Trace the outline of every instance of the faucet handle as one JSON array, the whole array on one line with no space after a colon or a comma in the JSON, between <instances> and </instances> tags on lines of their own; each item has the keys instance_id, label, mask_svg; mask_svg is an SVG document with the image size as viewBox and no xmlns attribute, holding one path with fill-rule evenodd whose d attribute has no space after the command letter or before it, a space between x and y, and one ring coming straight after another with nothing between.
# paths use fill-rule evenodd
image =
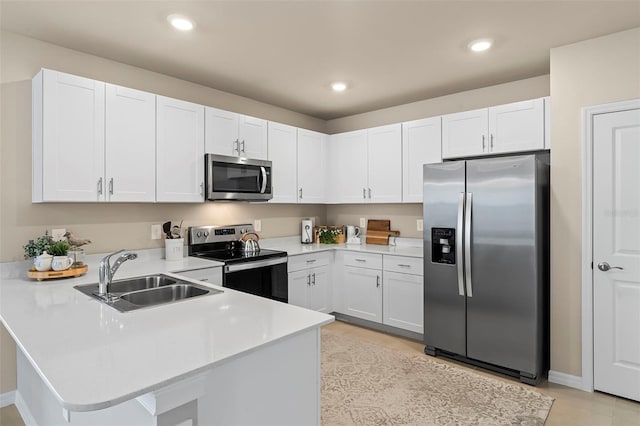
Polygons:
<instances>
[{"instance_id":1,"label":"faucet handle","mask_svg":"<svg viewBox=\"0 0 640 426\"><path fill-rule=\"evenodd\" d=\"M108 262L111 257L117 254L124 252L127 249L120 249L120 250L113 252L105 256L102 260L104 262Z\"/></svg>"}]
</instances>

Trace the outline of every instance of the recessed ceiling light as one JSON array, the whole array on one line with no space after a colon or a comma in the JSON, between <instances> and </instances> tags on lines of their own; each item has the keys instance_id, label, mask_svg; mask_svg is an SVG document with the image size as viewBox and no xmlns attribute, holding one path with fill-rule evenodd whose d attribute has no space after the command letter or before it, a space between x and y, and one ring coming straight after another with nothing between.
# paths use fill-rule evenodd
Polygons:
<instances>
[{"instance_id":1,"label":"recessed ceiling light","mask_svg":"<svg viewBox=\"0 0 640 426\"><path fill-rule=\"evenodd\" d=\"M335 82L331 84L331 86L332 90L336 92L342 92L346 90L347 88L347 87L346 83L342 82Z\"/></svg>"},{"instance_id":2,"label":"recessed ceiling light","mask_svg":"<svg viewBox=\"0 0 640 426\"><path fill-rule=\"evenodd\" d=\"M189 31L194 28L194 24L191 20L184 16L176 14L172 14L167 17L168 22L175 28L182 31Z\"/></svg>"},{"instance_id":3,"label":"recessed ceiling light","mask_svg":"<svg viewBox=\"0 0 640 426\"><path fill-rule=\"evenodd\" d=\"M480 52L488 50L492 45L492 39L488 39L484 38L486 39L480 39L472 41L468 46L469 49L475 52Z\"/></svg>"}]
</instances>

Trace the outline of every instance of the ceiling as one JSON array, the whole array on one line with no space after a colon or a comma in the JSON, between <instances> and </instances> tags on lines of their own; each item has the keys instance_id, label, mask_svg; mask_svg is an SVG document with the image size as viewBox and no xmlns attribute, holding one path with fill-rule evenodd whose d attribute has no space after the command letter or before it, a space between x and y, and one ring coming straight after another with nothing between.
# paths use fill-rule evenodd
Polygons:
<instances>
[{"instance_id":1,"label":"ceiling","mask_svg":"<svg viewBox=\"0 0 640 426\"><path fill-rule=\"evenodd\" d=\"M2 1L0 26L4 29L73 49L129 64L327 120L401 104L549 73L549 49L602 35L640 26L640 1L394 1L92 1ZM189 33L181 33L168 26L166 18L171 13L184 13L196 21L196 29ZM469 41L487 36L495 40L494 49L478 54L466 50ZM336 80L346 81L351 88L341 94L330 91L330 83Z\"/></svg>"}]
</instances>

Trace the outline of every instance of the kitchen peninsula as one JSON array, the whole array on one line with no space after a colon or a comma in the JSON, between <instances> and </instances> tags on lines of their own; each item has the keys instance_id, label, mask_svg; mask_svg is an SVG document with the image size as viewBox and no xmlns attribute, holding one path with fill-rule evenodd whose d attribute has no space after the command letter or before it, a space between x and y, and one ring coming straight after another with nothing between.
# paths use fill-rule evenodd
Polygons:
<instances>
[{"instance_id":1,"label":"kitchen peninsula","mask_svg":"<svg viewBox=\"0 0 640 426\"><path fill-rule=\"evenodd\" d=\"M320 327L333 321L333 316L219 287L222 293L123 314L77 291L73 286L97 281L97 260L89 260L89 274L79 278L37 283L2 270L0 318L17 343L18 383L16 402L27 424L132 424L143 425L210 424L320 424ZM173 263L143 255L137 260L123 265L115 279L158 273L180 276L180 271L219 266L217 262L191 258Z\"/></svg>"}]
</instances>

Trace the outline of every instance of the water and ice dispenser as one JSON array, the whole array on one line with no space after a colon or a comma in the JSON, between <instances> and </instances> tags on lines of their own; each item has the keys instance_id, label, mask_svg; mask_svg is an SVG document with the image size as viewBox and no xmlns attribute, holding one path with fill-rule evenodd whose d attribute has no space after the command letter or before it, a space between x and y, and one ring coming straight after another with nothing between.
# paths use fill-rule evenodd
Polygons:
<instances>
[{"instance_id":1,"label":"water and ice dispenser","mask_svg":"<svg viewBox=\"0 0 640 426\"><path fill-rule=\"evenodd\" d=\"M431 228L432 262L437 263L452 264L456 263L455 255L456 251L455 246L455 228Z\"/></svg>"}]
</instances>

